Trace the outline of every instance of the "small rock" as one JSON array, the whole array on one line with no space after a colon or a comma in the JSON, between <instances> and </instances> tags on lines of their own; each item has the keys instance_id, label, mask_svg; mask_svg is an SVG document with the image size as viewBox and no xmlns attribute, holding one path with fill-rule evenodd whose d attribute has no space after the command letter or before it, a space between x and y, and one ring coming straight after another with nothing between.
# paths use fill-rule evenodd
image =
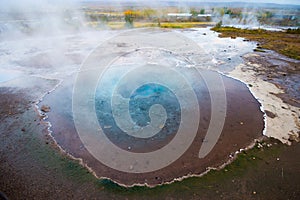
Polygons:
<instances>
[{"instance_id":1,"label":"small rock","mask_svg":"<svg viewBox=\"0 0 300 200\"><path fill-rule=\"evenodd\" d=\"M45 112L45 113L50 111L50 106L44 105L42 105L41 110L41 111Z\"/></svg>"},{"instance_id":2,"label":"small rock","mask_svg":"<svg viewBox=\"0 0 300 200\"><path fill-rule=\"evenodd\" d=\"M267 144L267 147L271 147L273 145L271 144Z\"/></svg>"},{"instance_id":3,"label":"small rock","mask_svg":"<svg viewBox=\"0 0 300 200\"><path fill-rule=\"evenodd\" d=\"M297 134L293 133L289 134L289 139L288 140L292 142L295 141L295 142L299 142L300 140L299 136Z\"/></svg>"},{"instance_id":4,"label":"small rock","mask_svg":"<svg viewBox=\"0 0 300 200\"><path fill-rule=\"evenodd\" d=\"M281 159L279 158L275 159L278 161Z\"/></svg>"},{"instance_id":5,"label":"small rock","mask_svg":"<svg viewBox=\"0 0 300 200\"><path fill-rule=\"evenodd\" d=\"M253 191L254 196L256 193L256 191Z\"/></svg>"},{"instance_id":6,"label":"small rock","mask_svg":"<svg viewBox=\"0 0 300 200\"><path fill-rule=\"evenodd\" d=\"M262 47L258 46L253 50L256 52L266 52Z\"/></svg>"},{"instance_id":7,"label":"small rock","mask_svg":"<svg viewBox=\"0 0 300 200\"><path fill-rule=\"evenodd\" d=\"M272 112L267 110L265 110L266 115L271 118L275 118L276 116L277 115Z\"/></svg>"}]
</instances>

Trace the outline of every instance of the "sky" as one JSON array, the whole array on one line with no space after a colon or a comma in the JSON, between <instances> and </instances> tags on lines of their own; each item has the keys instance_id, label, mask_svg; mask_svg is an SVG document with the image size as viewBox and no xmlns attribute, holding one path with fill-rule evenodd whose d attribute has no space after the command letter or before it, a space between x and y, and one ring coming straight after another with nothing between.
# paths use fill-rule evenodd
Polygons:
<instances>
[{"instance_id":1,"label":"sky","mask_svg":"<svg viewBox=\"0 0 300 200\"><path fill-rule=\"evenodd\" d=\"M293 4L300 5L300 0L195 0L194 1L205 2L239 2L256 3L269 3L286 4ZM193 1L193 0L187 0L189 1Z\"/></svg>"},{"instance_id":2,"label":"sky","mask_svg":"<svg viewBox=\"0 0 300 200\"><path fill-rule=\"evenodd\" d=\"M163 1L168 1L183 2L181 3L188 2L223 2L238 2L255 3L268 3L285 4L289 4L300 5L300 0L161 0ZM112 1L124 2L129 1L127 0L114 0ZM148 0L128 0L130 1L140 1L147 2ZM161 1L159 0L151 0L148 2L156 2ZM98 1L96 0L81 0L84 1Z\"/></svg>"},{"instance_id":3,"label":"sky","mask_svg":"<svg viewBox=\"0 0 300 200\"><path fill-rule=\"evenodd\" d=\"M55 8L69 8L75 6L80 6L80 2L95 1L100 1L104 2L106 1L104 0L10 0L8 1L4 0L0 0L0 11L5 10L16 10L16 9L21 11L30 10L41 10L41 8L46 8L48 9L52 7ZM189 2L234 2L257 3L267 3L288 4L292 4L300 6L300 0L110 0L105 2L107 2L113 3L116 2L116 3L130 1L140 2L146 5L160 4L158 3L160 2L169 1L173 2L177 2L183 4Z\"/></svg>"}]
</instances>

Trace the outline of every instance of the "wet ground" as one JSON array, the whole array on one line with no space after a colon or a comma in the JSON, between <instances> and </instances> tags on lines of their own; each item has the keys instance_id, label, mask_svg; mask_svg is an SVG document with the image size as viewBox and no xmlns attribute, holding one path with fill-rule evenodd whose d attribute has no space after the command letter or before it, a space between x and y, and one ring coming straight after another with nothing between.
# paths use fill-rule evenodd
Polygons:
<instances>
[{"instance_id":1,"label":"wet ground","mask_svg":"<svg viewBox=\"0 0 300 200\"><path fill-rule=\"evenodd\" d=\"M267 51L263 53L257 53L257 55L250 56L245 58L245 61L250 63L260 63L261 66L257 66L252 69L256 72L256 75L260 77L264 80L270 82L274 84L278 87L283 90L283 94L275 94L280 98L286 103L300 108L300 100L299 95L300 81L299 77L300 71L299 65L300 61L298 61L281 56L273 51Z\"/></svg>"},{"instance_id":2,"label":"wet ground","mask_svg":"<svg viewBox=\"0 0 300 200\"><path fill-rule=\"evenodd\" d=\"M69 144L69 137L73 138L75 142L78 141L70 128L73 124L68 124L70 117L70 90L74 76L72 72L77 71L82 58L92 47L95 42L100 42L104 38L80 35L63 38L55 38L54 40L64 40L63 49L68 51L62 57L49 65L49 61L53 62L55 47L50 44L41 50L38 44L24 48L23 42L10 41L1 43L2 57L1 62L4 70L10 69L17 70L23 75L9 76L1 81L1 173L0 190L5 192L11 199L38 199L45 198L50 199L59 198L68 199L99 198L103 199L120 198L160 198L165 199L180 198L209 199L213 198L238 199L242 197L246 199L258 198L267 199L281 198L297 199L299 195L299 160L297 156L299 152L299 144L295 144L290 147L285 146L276 141L266 141L273 146L251 150L227 168L219 172L213 172L201 178L190 178L184 181L165 186L152 189L141 188L125 189L105 181L98 182L88 171L62 154L49 136L47 130L47 126L35 110L34 103L50 91L39 105L45 104L50 105L49 120L52 124L52 133L64 150L79 156L82 150L74 151L70 149L77 145ZM246 119L248 109L235 95L236 89L245 94L238 96L253 101L254 110L259 111L258 105L245 85L238 81L224 77L224 82L228 89L229 104L232 109L227 131L232 134L233 127L239 127L249 120L244 130L251 132L240 145L234 146L230 138L223 133L220 141L227 149L223 155L215 154L215 167L221 164L228 159L229 154L251 142L253 135L258 138L263 134L252 129L253 118ZM240 57L240 48L246 52L244 45L248 46L248 52L253 44L241 41L234 41L214 38L216 42L210 51L206 48L210 55L202 63L212 62L208 65L202 64L202 68L216 68L225 73L244 61ZM198 31L191 31L184 34L199 38L205 37L204 32L208 33L208 29L202 29ZM45 51L43 55L44 61L40 63L38 59L41 51ZM233 110L237 106L241 111L239 116ZM243 141L238 131L236 141ZM162 178L168 181L173 173ZM65 68L60 67L63 62L68 62ZM254 118L258 123L262 123L262 119ZM238 120L240 116L246 118L242 120ZM200 167L198 173L204 172ZM214 164L208 161L207 166ZM199 145L203 141L199 138ZM184 175L185 171L178 171ZM208 37L213 37L211 32ZM297 92L292 92L297 97ZM254 61L261 63L258 59ZM293 73L296 77L298 73ZM261 182L262 178L266 182ZM178 168L173 171L177 172ZM47 66L43 66L45 62Z\"/></svg>"}]
</instances>

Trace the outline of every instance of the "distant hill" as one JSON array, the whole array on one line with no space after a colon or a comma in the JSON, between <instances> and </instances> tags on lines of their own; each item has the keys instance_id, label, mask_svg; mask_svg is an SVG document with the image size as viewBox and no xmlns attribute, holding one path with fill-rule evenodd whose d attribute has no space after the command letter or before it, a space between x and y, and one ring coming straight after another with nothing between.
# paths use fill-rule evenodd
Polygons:
<instances>
[{"instance_id":1,"label":"distant hill","mask_svg":"<svg viewBox=\"0 0 300 200\"><path fill-rule=\"evenodd\" d=\"M288 9L299 9L300 11L300 5L279 4L271 3L258 3L236 2L207 2L191 1L181 2L183 1L165 0L156 1L136 0L127 0L129 1L113 0L108 1L102 0L82 0L82 3L86 5L89 4L98 5L122 7L120 6L126 7L135 6L139 7L143 6L156 7L166 7L171 6L178 7L182 6L197 7L222 7L243 8L267 8Z\"/></svg>"}]
</instances>

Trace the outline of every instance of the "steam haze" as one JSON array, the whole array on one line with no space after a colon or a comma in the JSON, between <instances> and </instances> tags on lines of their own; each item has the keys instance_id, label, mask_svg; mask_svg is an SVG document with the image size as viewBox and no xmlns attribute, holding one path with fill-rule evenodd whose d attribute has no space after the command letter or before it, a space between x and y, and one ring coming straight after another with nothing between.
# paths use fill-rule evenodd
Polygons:
<instances>
[{"instance_id":1,"label":"steam haze","mask_svg":"<svg viewBox=\"0 0 300 200\"><path fill-rule=\"evenodd\" d=\"M6 36L14 37L22 35L26 35L45 34L49 35L58 33L67 30L76 29L80 28L80 24L82 24L83 20L82 14L79 10L80 6L79 2L75 1L67 0L68 1L48 0L35 1L33 0L14 0L10 1L1 1L0 6L0 31L1 37Z\"/></svg>"}]
</instances>

